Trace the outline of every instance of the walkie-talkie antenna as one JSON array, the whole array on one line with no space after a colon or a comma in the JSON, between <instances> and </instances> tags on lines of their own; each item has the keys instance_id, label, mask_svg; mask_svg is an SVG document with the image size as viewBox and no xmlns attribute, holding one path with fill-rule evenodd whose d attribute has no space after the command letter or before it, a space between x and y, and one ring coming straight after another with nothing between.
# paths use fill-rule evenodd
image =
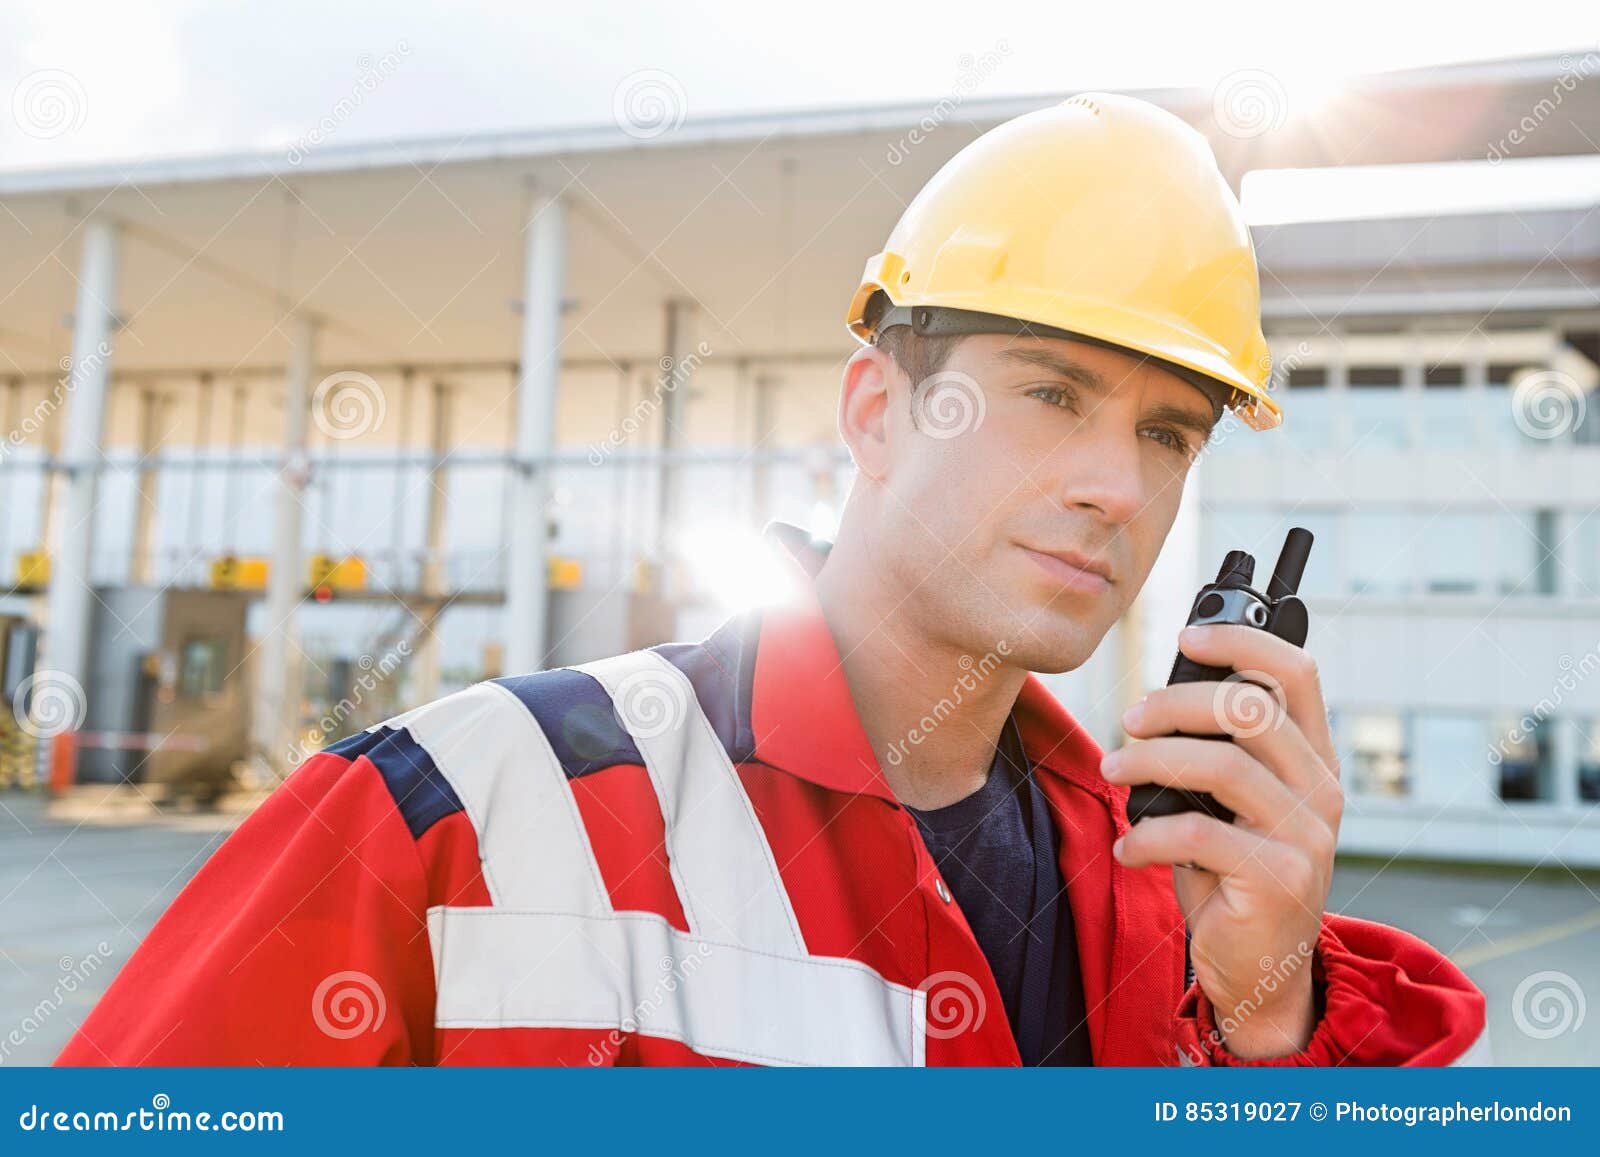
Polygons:
<instances>
[{"instance_id":1,"label":"walkie-talkie antenna","mask_svg":"<svg viewBox=\"0 0 1600 1157\"><path fill-rule=\"evenodd\" d=\"M1313 534L1304 528L1296 527L1289 531L1265 593L1273 602L1296 593L1300 584L1313 541Z\"/></svg>"}]
</instances>

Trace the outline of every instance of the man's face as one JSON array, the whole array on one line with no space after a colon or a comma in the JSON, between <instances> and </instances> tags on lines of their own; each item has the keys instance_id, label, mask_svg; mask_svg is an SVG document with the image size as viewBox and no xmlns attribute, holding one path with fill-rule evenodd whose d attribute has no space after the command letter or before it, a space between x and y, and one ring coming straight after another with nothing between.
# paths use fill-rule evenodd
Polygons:
<instances>
[{"instance_id":1,"label":"man's face","mask_svg":"<svg viewBox=\"0 0 1600 1157\"><path fill-rule=\"evenodd\" d=\"M928 633L978 657L1006 639L1008 661L1030 671L1057 672L1080 667L1141 589L1178 511L1184 480L1213 423L1212 403L1199 388L1130 354L1072 341L983 335L961 340L942 369L917 386L879 350L857 355L878 359L887 390L879 443L874 443L876 535L896 590L906 595L899 612L913 614Z\"/></svg>"}]
</instances>

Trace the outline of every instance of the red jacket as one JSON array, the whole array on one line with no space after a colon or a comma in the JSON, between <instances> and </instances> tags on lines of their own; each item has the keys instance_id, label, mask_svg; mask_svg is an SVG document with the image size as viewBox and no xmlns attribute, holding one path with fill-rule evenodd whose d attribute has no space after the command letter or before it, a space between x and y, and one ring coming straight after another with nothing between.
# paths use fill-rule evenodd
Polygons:
<instances>
[{"instance_id":1,"label":"red jacket","mask_svg":"<svg viewBox=\"0 0 1600 1157\"><path fill-rule=\"evenodd\" d=\"M611 1064L760 1063L1014 1065L1020 1060L991 970L909 817L890 792L855 711L836 649L808 580L819 558L798 539L780 535L799 601L733 618L701 643L667 645L591 664L480 684L353 737L307 761L226 841L176 900L60 1056L61 1064ZM1247 1064L1451 1064L1472 1050L1484 1028L1485 998L1444 956L1404 931L1329 914L1311 965L1326 989L1325 1012L1307 1048L1291 1057L1241 1062L1220 1043L1209 1002L1196 984L1184 992L1185 930L1167 867L1125 870L1109 853L1126 826L1125 792L1098 775L1101 751L1036 678L1028 677L1014 712L1058 829L1095 1063L1103 1065Z\"/></svg>"}]
</instances>

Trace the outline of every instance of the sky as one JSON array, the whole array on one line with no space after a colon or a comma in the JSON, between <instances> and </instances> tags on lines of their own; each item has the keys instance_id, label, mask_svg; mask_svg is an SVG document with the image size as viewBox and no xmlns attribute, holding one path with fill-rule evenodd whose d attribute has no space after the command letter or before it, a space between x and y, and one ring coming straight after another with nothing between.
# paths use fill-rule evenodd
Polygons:
<instances>
[{"instance_id":1,"label":"sky","mask_svg":"<svg viewBox=\"0 0 1600 1157\"><path fill-rule=\"evenodd\" d=\"M1246 2L1225 5L1157 2L1099 5L988 0L979 5L923 0L915 5L808 0L802 5L688 0L660 3L314 2L240 3L150 0L135 4L73 0L6 0L0 8L0 115L0 170L278 148L303 136L387 60L382 77L331 131L339 143L606 123L641 73L689 119L731 113L939 100L987 58L976 96L1030 95L1092 88L1211 84L1240 69L1268 70L1289 92L1312 91L1347 73L1492 57L1600 50L1600 21L1593 0L1510 6L1500 2L1440 6L1359 0L1323 6Z\"/></svg>"}]
</instances>

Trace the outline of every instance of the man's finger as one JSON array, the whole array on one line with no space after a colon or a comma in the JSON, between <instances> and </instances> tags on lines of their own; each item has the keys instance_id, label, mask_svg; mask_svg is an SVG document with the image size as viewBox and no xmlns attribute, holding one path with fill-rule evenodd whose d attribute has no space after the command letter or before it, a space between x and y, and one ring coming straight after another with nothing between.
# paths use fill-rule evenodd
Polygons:
<instances>
[{"instance_id":1,"label":"man's finger","mask_svg":"<svg viewBox=\"0 0 1600 1157\"><path fill-rule=\"evenodd\" d=\"M1209 793L1237 814L1246 826L1267 835L1282 828L1298 832L1306 821L1322 822L1264 763L1237 744L1190 737L1164 736L1133 743L1105 756L1101 770L1109 782L1120 784L1151 783Z\"/></svg>"},{"instance_id":2,"label":"man's finger","mask_svg":"<svg viewBox=\"0 0 1600 1157\"><path fill-rule=\"evenodd\" d=\"M1243 681L1176 684L1154 690L1123 721L1128 734L1141 740L1178 733L1199 736L1226 736L1272 771L1296 796L1309 797L1325 821L1335 809L1337 790L1320 790L1335 783L1333 773L1271 691Z\"/></svg>"},{"instance_id":3,"label":"man's finger","mask_svg":"<svg viewBox=\"0 0 1600 1157\"><path fill-rule=\"evenodd\" d=\"M1221 876L1232 875L1246 867L1264 843L1263 838L1199 812L1145 819L1133 826L1120 840L1116 852L1118 860L1130 869L1160 864L1193 865Z\"/></svg>"},{"instance_id":4,"label":"man's finger","mask_svg":"<svg viewBox=\"0 0 1600 1157\"><path fill-rule=\"evenodd\" d=\"M1275 682L1281 687L1287 713L1298 723L1311 745L1322 757L1331 772L1338 766L1317 666L1309 652L1261 629L1233 624L1208 624L1186 628L1179 634L1179 649L1187 656L1205 665L1227 667L1239 673L1258 672L1271 677L1263 682Z\"/></svg>"}]
</instances>

